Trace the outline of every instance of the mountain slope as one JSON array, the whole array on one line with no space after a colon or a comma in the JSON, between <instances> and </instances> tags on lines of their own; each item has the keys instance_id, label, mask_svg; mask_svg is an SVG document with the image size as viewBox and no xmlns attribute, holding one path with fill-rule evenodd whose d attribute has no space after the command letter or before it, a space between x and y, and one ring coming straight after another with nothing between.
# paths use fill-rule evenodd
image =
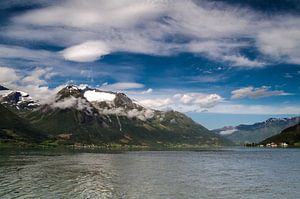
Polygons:
<instances>
[{"instance_id":1,"label":"mountain slope","mask_svg":"<svg viewBox=\"0 0 300 199\"><path fill-rule=\"evenodd\" d=\"M21 91L11 90L7 88L0 85L0 103L10 107L13 110L31 110L37 107L38 107L39 104L31 98L31 96L27 93Z\"/></svg>"},{"instance_id":2,"label":"mountain slope","mask_svg":"<svg viewBox=\"0 0 300 199\"><path fill-rule=\"evenodd\" d=\"M2 105L0 103L0 141L11 142L9 141L15 142L13 141L32 142L38 142L43 140L46 136L42 134L41 134L26 121L22 118L18 116Z\"/></svg>"},{"instance_id":3,"label":"mountain slope","mask_svg":"<svg viewBox=\"0 0 300 199\"><path fill-rule=\"evenodd\" d=\"M295 125L285 129L279 134L266 139L260 143L262 144L273 143L271 142L278 144L282 143L286 143L293 146L300 146L300 123L299 123Z\"/></svg>"},{"instance_id":4,"label":"mountain slope","mask_svg":"<svg viewBox=\"0 0 300 199\"><path fill-rule=\"evenodd\" d=\"M64 136L70 142L76 142L90 144L105 144L110 143L142 145L148 145L150 146L176 144L219 145L230 144L230 142L218 135L212 133L208 130L183 114L173 111L166 112L158 111L146 108L138 104L122 93L116 93L87 88L81 88L74 86L67 86L57 93L55 102L41 106L36 110L32 111L26 116L37 128L42 129L49 134L56 137L60 137Z\"/></svg>"},{"instance_id":5,"label":"mountain slope","mask_svg":"<svg viewBox=\"0 0 300 199\"><path fill-rule=\"evenodd\" d=\"M271 118L263 122L256 123L252 125L239 125L235 127L226 127L219 129L213 130L213 132L223 136L224 137L238 144L251 143L257 143L262 141L267 138L280 133L282 130L288 127L296 124L300 121L300 117L295 117L293 118L285 118L279 119L275 118Z\"/></svg>"}]
</instances>

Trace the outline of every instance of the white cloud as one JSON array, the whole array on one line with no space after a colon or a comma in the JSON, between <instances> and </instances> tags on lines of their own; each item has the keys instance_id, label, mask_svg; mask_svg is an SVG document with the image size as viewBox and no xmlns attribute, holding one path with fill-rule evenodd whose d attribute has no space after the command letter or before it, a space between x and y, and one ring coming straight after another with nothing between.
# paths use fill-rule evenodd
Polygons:
<instances>
[{"instance_id":1,"label":"white cloud","mask_svg":"<svg viewBox=\"0 0 300 199\"><path fill-rule=\"evenodd\" d=\"M99 89L112 91L125 90L132 89L136 89L143 88L144 86L144 85L139 83L133 82L117 82L119 83L110 84L106 83L102 85Z\"/></svg>"},{"instance_id":2,"label":"white cloud","mask_svg":"<svg viewBox=\"0 0 300 199\"><path fill-rule=\"evenodd\" d=\"M16 17L16 21L20 23L28 23L37 25L58 26L56 25L78 28L86 28L104 26L122 27L137 23L139 21L154 17L160 12L160 8L157 3L154 2L134 0L126 1L115 1L93 0L88 1L78 0L69 0L57 5L35 10L25 14L21 17Z\"/></svg>"},{"instance_id":3,"label":"white cloud","mask_svg":"<svg viewBox=\"0 0 300 199\"><path fill-rule=\"evenodd\" d=\"M153 92L153 90L154 89L150 88L146 90L141 92L141 94L148 94Z\"/></svg>"},{"instance_id":4,"label":"white cloud","mask_svg":"<svg viewBox=\"0 0 300 199\"><path fill-rule=\"evenodd\" d=\"M222 101L223 99L222 97L216 94L212 94L194 93L186 93L184 94L178 94L174 95L174 98L179 100L179 102L185 105L196 105L202 108L209 108L214 106Z\"/></svg>"},{"instance_id":5,"label":"white cloud","mask_svg":"<svg viewBox=\"0 0 300 199\"><path fill-rule=\"evenodd\" d=\"M291 114L300 114L300 107L298 106L277 106L257 105L251 105L233 104L221 103L223 104L216 105L216 106L209 109L208 112L213 113L235 114L266 114L270 115Z\"/></svg>"},{"instance_id":6,"label":"white cloud","mask_svg":"<svg viewBox=\"0 0 300 199\"><path fill-rule=\"evenodd\" d=\"M242 88L240 89L234 90L230 93L232 94L231 98L233 99L252 98L254 99L268 97L272 96L276 96L291 95L291 94L285 92L280 90L269 90L270 88L271 87L263 86L259 88L255 88L251 86L249 87Z\"/></svg>"},{"instance_id":7,"label":"white cloud","mask_svg":"<svg viewBox=\"0 0 300 199\"><path fill-rule=\"evenodd\" d=\"M104 43L100 41L87 41L87 42L67 48L61 52L61 53L66 60L74 61L79 62L89 62L94 61L105 55L109 54L110 52L110 50L108 46Z\"/></svg>"},{"instance_id":8,"label":"white cloud","mask_svg":"<svg viewBox=\"0 0 300 199\"><path fill-rule=\"evenodd\" d=\"M25 84L40 85L44 85L48 83L40 77L47 76L48 80L51 77L52 73L52 68L38 68L38 67L34 69L29 75L24 77L21 81Z\"/></svg>"},{"instance_id":9,"label":"white cloud","mask_svg":"<svg viewBox=\"0 0 300 199\"><path fill-rule=\"evenodd\" d=\"M39 58L43 59L47 57L53 57L53 55L51 52L44 50L35 50L22 47L13 45L5 45L1 44L0 47L0 58L16 58L21 57L24 59L39 59Z\"/></svg>"},{"instance_id":10,"label":"white cloud","mask_svg":"<svg viewBox=\"0 0 300 199\"><path fill-rule=\"evenodd\" d=\"M69 98L64 98L63 100L56 102L52 104L51 103L51 107L56 108L63 109L72 108L70 107L75 107L75 104L77 104L77 98L76 98L72 96Z\"/></svg>"},{"instance_id":11,"label":"white cloud","mask_svg":"<svg viewBox=\"0 0 300 199\"><path fill-rule=\"evenodd\" d=\"M9 86L14 82L18 80L19 80L20 77L14 69L6 67L0 67L0 84L5 86Z\"/></svg>"},{"instance_id":12,"label":"white cloud","mask_svg":"<svg viewBox=\"0 0 300 199\"><path fill-rule=\"evenodd\" d=\"M239 7L238 9L225 3L218 2L218 6L208 1L161 1L135 0L125 1L113 0L109 1L95 0L88 1L80 0L67 0L54 5L33 10L14 17L11 25L0 34L8 37L31 40L41 41L64 47L68 50L73 49L67 58L76 61L93 61L108 53L121 51L161 55L169 55L181 52L191 52L204 55L219 61L226 61L235 66L244 67L261 67L266 65L274 59L279 59L284 62L291 63L299 63L299 41L300 21L299 16L292 16L284 15L267 17L261 13L252 10ZM239 53L241 48L252 48L255 45L260 52L268 57L259 56L259 59L251 59ZM89 41L95 41L103 43L92 50L83 50L79 47ZM166 38L172 38L177 35L188 38L186 42L166 41Z\"/></svg>"},{"instance_id":13,"label":"white cloud","mask_svg":"<svg viewBox=\"0 0 300 199\"><path fill-rule=\"evenodd\" d=\"M108 109L104 108L105 109L101 109L98 111L102 114L105 114L121 116L125 116L129 118L135 118L139 119L143 121L145 121L148 119L149 119L153 118L154 114L154 111L150 109L146 109L140 110L136 109L128 110L123 109L125 108L119 107L117 108L112 108Z\"/></svg>"},{"instance_id":14,"label":"white cloud","mask_svg":"<svg viewBox=\"0 0 300 199\"><path fill-rule=\"evenodd\" d=\"M297 64L300 64L300 18L287 18L285 23L281 23L283 26L271 28L269 31L262 32L258 34L257 41L257 46L261 52L279 61Z\"/></svg>"},{"instance_id":15,"label":"white cloud","mask_svg":"<svg viewBox=\"0 0 300 199\"><path fill-rule=\"evenodd\" d=\"M93 106L92 108L89 103L85 100L87 99L80 98L76 98L72 96L68 98L65 98L62 100L50 103L50 106L53 108L65 109L70 108L76 108L78 110L86 110L89 114L93 114L92 113Z\"/></svg>"},{"instance_id":16,"label":"white cloud","mask_svg":"<svg viewBox=\"0 0 300 199\"><path fill-rule=\"evenodd\" d=\"M147 107L155 109L163 109L170 106L174 104L174 101L170 98L163 98L165 99L159 98L155 98L153 99L149 99L139 100L139 103Z\"/></svg>"},{"instance_id":17,"label":"white cloud","mask_svg":"<svg viewBox=\"0 0 300 199\"><path fill-rule=\"evenodd\" d=\"M188 51L196 53L200 53L205 54L211 58L214 59L223 61L228 62L233 66L246 67L261 67L265 65L266 64L261 61L255 60L251 60L244 56L237 54L238 48L246 47L250 45L248 42L239 42L231 41L223 40L225 41L213 40L208 40L210 41L193 42L186 45Z\"/></svg>"},{"instance_id":18,"label":"white cloud","mask_svg":"<svg viewBox=\"0 0 300 199\"><path fill-rule=\"evenodd\" d=\"M251 67L252 68L257 67L261 67L265 66L265 63L255 60L251 60L244 56L238 55L225 55L223 58L224 61L228 61L231 62L233 66Z\"/></svg>"},{"instance_id":19,"label":"white cloud","mask_svg":"<svg viewBox=\"0 0 300 199\"><path fill-rule=\"evenodd\" d=\"M172 96L162 96L145 99L138 100L140 104L150 108L162 110L167 110L171 109L184 112L193 111L201 111L204 109L210 108L214 106L223 101L222 97L216 94L193 93L184 93L182 94L176 94Z\"/></svg>"},{"instance_id":20,"label":"white cloud","mask_svg":"<svg viewBox=\"0 0 300 199\"><path fill-rule=\"evenodd\" d=\"M36 68L28 74L22 74L18 70L11 68L4 67L0 67L0 84L1 84L13 90L18 90L23 91L30 94L32 98L38 100L41 104L46 103L53 101L56 93L66 85L61 85L51 89L47 86L47 82L48 81L44 80L54 75L51 68Z\"/></svg>"}]
</instances>

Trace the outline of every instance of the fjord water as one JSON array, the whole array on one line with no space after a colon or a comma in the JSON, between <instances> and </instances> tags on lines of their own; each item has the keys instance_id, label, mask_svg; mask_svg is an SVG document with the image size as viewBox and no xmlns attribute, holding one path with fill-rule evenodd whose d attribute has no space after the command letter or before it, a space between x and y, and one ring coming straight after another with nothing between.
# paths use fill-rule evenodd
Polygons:
<instances>
[{"instance_id":1,"label":"fjord water","mask_svg":"<svg viewBox=\"0 0 300 199\"><path fill-rule=\"evenodd\" d=\"M2 151L0 155L0 198L144 198L253 198L300 198L300 149L227 149L225 150L197 151L148 151L113 153L52 152L42 151L12 152Z\"/></svg>"}]
</instances>

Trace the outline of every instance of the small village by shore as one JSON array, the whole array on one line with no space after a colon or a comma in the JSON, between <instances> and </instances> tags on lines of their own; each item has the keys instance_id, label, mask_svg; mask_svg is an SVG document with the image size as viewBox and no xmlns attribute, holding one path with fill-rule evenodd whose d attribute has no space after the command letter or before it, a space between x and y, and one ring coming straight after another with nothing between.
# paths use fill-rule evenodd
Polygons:
<instances>
[{"instance_id":1,"label":"small village by shore","mask_svg":"<svg viewBox=\"0 0 300 199\"><path fill-rule=\"evenodd\" d=\"M280 143L276 143L273 142L269 143L268 143L264 145L263 144L257 145L260 147L264 147L275 148L282 147L280 148L285 148L289 146L288 144L284 142Z\"/></svg>"},{"instance_id":2,"label":"small village by shore","mask_svg":"<svg viewBox=\"0 0 300 199\"><path fill-rule=\"evenodd\" d=\"M269 148L285 148L289 147L289 144L285 142L278 143L270 142L271 143L263 144L251 143L247 143L243 146L250 147L254 147Z\"/></svg>"}]
</instances>

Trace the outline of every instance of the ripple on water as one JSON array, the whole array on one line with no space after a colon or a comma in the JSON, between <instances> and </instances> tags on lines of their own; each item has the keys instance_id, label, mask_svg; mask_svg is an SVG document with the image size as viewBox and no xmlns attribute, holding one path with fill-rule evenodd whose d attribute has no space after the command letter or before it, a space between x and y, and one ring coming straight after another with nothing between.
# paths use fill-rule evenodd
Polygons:
<instances>
[{"instance_id":1,"label":"ripple on water","mask_svg":"<svg viewBox=\"0 0 300 199\"><path fill-rule=\"evenodd\" d=\"M300 194L300 150L294 150L256 150L252 151L234 150L224 152L216 151L194 152L130 152L119 154L91 154L87 153L63 154L51 156L40 154L0 155L0 198L231 198L297 198Z\"/></svg>"}]
</instances>

